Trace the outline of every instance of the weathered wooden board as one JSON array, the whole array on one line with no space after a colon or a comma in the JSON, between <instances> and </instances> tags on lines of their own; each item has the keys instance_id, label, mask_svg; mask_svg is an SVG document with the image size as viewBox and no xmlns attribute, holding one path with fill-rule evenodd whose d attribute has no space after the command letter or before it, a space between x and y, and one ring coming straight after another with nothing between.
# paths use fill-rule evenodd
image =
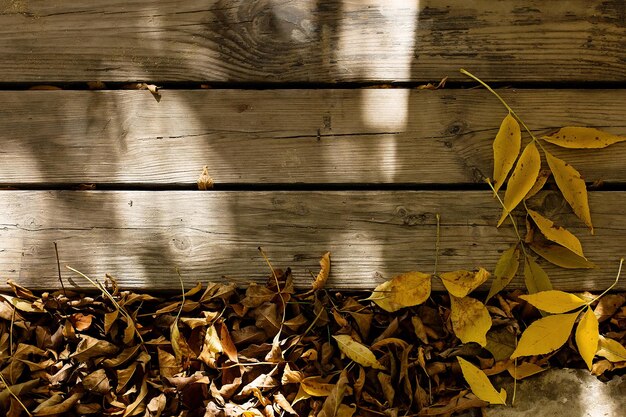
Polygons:
<instances>
[{"instance_id":1,"label":"weathered wooden board","mask_svg":"<svg viewBox=\"0 0 626 417\"><path fill-rule=\"evenodd\" d=\"M483 90L450 90L428 91L389 89L365 89L361 90L197 90L193 91L165 90L159 103L146 91L50 91L0 92L1 111L0 124L0 184L106 183L111 184L194 184L206 164L216 184L373 183L400 184L465 184L479 182L492 173L491 143L506 112L496 98ZM500 90L502 94L537 133L547 132L566 125L596 126L618 134L626 133L626 90ZM626 182L626 142L601 150L564 150L548 144L549 149L578 168L588 181Z\"/></svg>"},{"instance_id":2,"label":"weathered wooden board","mask_svg":"<svg viewBox=\"0 0 626 417\"><path fill-rule=\"evenodd\" d=\"M0 196L0 278L13 279L29 287L43 289L58 288L58 283L53 241L57 241L62 265L68 264L92 276L102 278L107 271L117 277L124 288L173 289L177 281L175 269L179 268L187 286L199 281L227 279L242 283L263 277L268 269L256 248L262 244L276 267L292 266L299 286L308 286L311 279L309 272L317 273L319 257L327 250L333 252L330 287L344 289L370 289L384 277L412 270L432 271L435 257L436 213L442 217L440 271L482 266L492 269L501 252L516 240L511 226L496 229L494 223L501 212L489 192L212 192L173 191L167 192L1 191ZM592 236L582 227L569 227L580 237L588 258L599 265L600 269L581 271L547 268L555 287L568 290L603 289L614 280L619 258L626 253L626 224L623 220L623 208L626 203L626 192L604 192L591 194L591 205L596 234ZM563 224L579 225L555 193L543 193L537 203L545 214ZM89 284L65 270L63 276L82 288ZM622 280L618 288L626 290L626 281ZM521 286L519 278L514 285Z\"/></svg>"},{"instance_id":3,"label":"weathered wooden board","mask_svg":"<svg viewBox=\"0 0 626 417\"><path fill-rule=\"evenodd\" d=\"M299 82L393 81L434 80L447 75L456 80L463 79L457 69L466 67L487 80L514 81L626 81L626 3L622 0L604 0L549 2L537 0L472 1L456 0L343 0L292 1L248 0L124 0L91 1L87 0L36 1L0 0L0 82L130 81L135 80L176 81Z\"/></svg>"}]
</instances>

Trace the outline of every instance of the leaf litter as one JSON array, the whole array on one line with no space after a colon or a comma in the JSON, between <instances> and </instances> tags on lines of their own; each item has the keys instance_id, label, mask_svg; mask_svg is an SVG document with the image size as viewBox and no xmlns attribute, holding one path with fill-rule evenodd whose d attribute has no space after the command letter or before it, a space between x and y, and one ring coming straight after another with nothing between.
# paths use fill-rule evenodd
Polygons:
<instances>
[{"instance_id":1,"label":"leaf litter","mask_svg":"<svg viewBox=\"0 0 626 417\"><path fill-rule=\"evenodd\" d=\"M552 366L589 368L602 379L626 373L626 295L610 293L606 299L546 290L526 297L519 291L497 293L483 305L484 294L473 291L489 274L482 269L428 275L414 272L397 277L386 287L374 289L369 298L360 293L333 293L324 287L330 268L330 254L325 254L309 289L295 289L291 270L273 270L265 284L254 283L242 289L228 283L207 283L167 296L126 291L110 276L102 283L91 279L101 293L80 293L69 289L35 294L11 282L13 293L0 297L0 388L0 409L8 416L190 416L364 416L395 415L440 416L506 402L506 392L491 385L489 377L498 374L527 378ZM401 298L404 283L417 284L417 303ZM449 285L450 293L430 293L430 280L439 278ZM563 313L542 317L538 309ZM546 321L557 321L556 325L541 325Z\"/></svg>"}]
</instances>

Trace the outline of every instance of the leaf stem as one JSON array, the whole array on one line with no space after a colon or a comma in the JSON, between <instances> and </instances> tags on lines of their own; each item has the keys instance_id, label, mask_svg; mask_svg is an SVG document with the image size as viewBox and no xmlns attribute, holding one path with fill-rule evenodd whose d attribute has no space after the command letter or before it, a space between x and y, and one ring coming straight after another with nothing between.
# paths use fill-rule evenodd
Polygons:
<instances>
[{"instance_id":1,"label":"leaf stem","mask_svg":"<svg viewBox=\"0 0 626 417\"><path fill-rule=\"evenodd\" d=\"M519 242L522 243L522 250L523 248L523 239L522 239L518 229L517 224L514 218L511 213L506 208L503 201L502 200L495 190L495 189L489 179L486 180L486 181L490 188L493 190L494 194L498 200L502 207L507 213L507 214L511 221L517 236Z\"/></svg>"},{"instance_id":2,"label":"leaf stem","mask_svg":"<svg viewBox=\"0 0 626 417\"><path fill-rule=\"evenodd\" d=\"M461 73L473 79L483 86L499 100L509 112L522 126L528 133L534 142L537 143L544 152L546 151L542 144L538 140L536 136L532 132L521 118L517 114L506 102L500 95L487 84L483 81L468 71L464 69L460 69Z\"/></svg>"},{"instance_id":3,"label":"leaf stem","mask_svg":"<svg viewBox=\"0 0 626 417\"><path fill-rule=\"evenodd\" d=\"M437 274L439 257L440 243L440 214L436 212L436 232L435 259L434 271L433 275L436 276Z\"/></svg>"},{"instance_id":4,"label":"leaf stem","mask_svg":"<svg viewBox=\"0 0 626 417\"><path fill-rule=\"evenodd\" d=\"M609 287L603 292L598 296L588 303L587 302L587 306L598 300L602 297L609 291L615 287L615 286L618 282L620 277L623 264L625 258L621 258L616 278L612 285Z\"/></svg>"},{"instance_id":5,"label":"leaf stem","mask_svg":"<svg viewBox=\"0 0 626 417\"><path fill-rule=\"evenodd\" d=\"M14 397L16 401L17 401L27 414L30 417L32 417L32 413L31 413L20 399L11 389L9 385L2 374L0 372L0 378L1 382L5 385L6 390L8 391L10 395Z\"/></svg>"}]
</instances>

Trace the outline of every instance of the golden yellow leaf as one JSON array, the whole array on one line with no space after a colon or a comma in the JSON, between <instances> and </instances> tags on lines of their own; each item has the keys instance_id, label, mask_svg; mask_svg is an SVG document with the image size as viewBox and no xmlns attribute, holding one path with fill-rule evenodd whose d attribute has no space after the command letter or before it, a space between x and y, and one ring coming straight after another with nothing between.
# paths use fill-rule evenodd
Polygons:
<instances>
[{"instance_id":1,"label":"golden yellow leaf","mask_svg":"<svg viewBox=\"0 0 626 417\"><path fill-rule=\"evenodd\" d=\"M574 269L588 269L595 268L595 264L582 257L580 257L564 247L556 245L547 245L536 242L530 243L530 248L536 253L551 263L563 268Z\"/></svg>"},{"instance_id":2,"label":"golden yellow leaf","mask_svg":"<svg viewBox=\"0 0 626 417\"><path fill-rule=\"evenodd\" d=\"M405 307L415 306L422 303L427 300L430 295L431 289L431 275L418 272L409 272L398 276L377 286L368 299L374 302L380 307L386 311L393 312Z\"/></svg>"},{"instance_id":3,"label":"golden yellow leaf","mask_svg":"<svg viewBox=\"0 0 626 417\"><path fill-rule=\"evenodd\" d=\"M451 295L451 314L450 316L454 333L463 343L475 342L484 347L487 343L486 335L492 324L491 318L487 309L483 303L470 297L458 298Z\"/></svg>"},{"instance_id":4,"label":"golden yellow leaf","mask_svg":"<svg viewBox=\"0 0 626 417\"><path fill-rule=\"evenodd\" d=\"M327 382L320 376L314 376L305 378L300 382L300 387L305 394L312 396L319 396L321 397L330 395L335 385Z\"/></svg>"},{"instance_id":5,"label":"golden yellow leaf","mask_svg":"<svg viewBox=\"0 0 626 417\"><path fill-rule=\"evenodd\" d=\"M571 232L561 227L555 226L553 222L534 210L528 209L527 211L543 235L549 240L559 244L573 252L577 255L584 258L581 242Z\"/></svg>"},{"instance_id":6,"label":"golden yellow leaf","mask_svg":"<svg viewBox=\"0 0 626 417\"><path fill-rule=\"evenodd\" d=\"M522 200L532 188L536 181L538 176L541 164L541 160L540 155L534 143L530 142L525 148L520 157L508 182L504 198L504 211L497 225L500 226L507 216Z\"/></svg>"},{"instance_id":7,"label":"golden yellow leaf","mask_svg":"<svg viewBox=\"0 0 626 417\"><path fill-rule=\"evenodd\" d=\"M509 113L502 122L496 137L493 142L494 164L493 178L496 193L505 181L508 174L515 162L520 151L521 145L521 130L519 124L515 118Z\"/></svg>"},{"instance_id":8,"label":"golden yellow leaf","mask_svg":"<svg viewBox=\"0 0 626 417\"><path fill-rule=\"evenodd\" d=\"M599 340L598 349L596 353L599 356L603 357L611 362L622 362L626 361L626 348L615 340L601 336L600 335Z\"/></svg>"},{"instance_id":9,"label":"golden yellow leaf","mask_svg":"<svg viewBox=\"0 0 626 417\"><path fill-rule=\"evenodd\" d=\"M519 247L516 243L504 252L499 259L496 265L494 273L494 278L487 299L488 300L507 286L516 274L519 267L519 261L520 251Z\"/></svg>"},{"instance_id":10,"label":"golden yellow leaf","mask_svg":"<svg viewBox=\"0 0 626 417\"><path fill-rule=\"evenodd\" d=\"M592 362L598 348L599 342L599 323L596 316L590 308L587 309L582 318L578 324L575 335L576 344L580 354L590 371L592 367Z\"/></svg>"},{"instance_id":11,"label":"golden yellow leaf","mask_svg":"<svg viewBox=\"0 0 626 417\"><path fill-rule=\"evenodd\" d=\"M457 359L461 368L463 375L473 393L480 399L491 404L497 404L506 405L507 392L502 388L499 393L493 386L484 372L468 361L457 355Z\"/></svg>"},{"instance_id":12,"label":"golden yellow leaf","mask_svg":"<svg viewBox=\"0 0 626 417\"><path fill-rule=\"evenodd\" d=\"M489 272L482 268L477 271L471 271L461 270L452 272L442 273L439 275L445 287L450 294L456 297L464 297L478 287L487 280L489 276Z\"/></svg>"},{"instance_id":13,"label":"golden yellow leaf","mask_svg":"<svg viewBox=\"0 0 626 417\"><path fill-rule=\"evenodd\" d=\"M340 350L349 358L355 362L365 367L371 367L375 369L385 369L377 360L372 351L364 345L356 341L349 335L332 336L336 341Z\"/></svg>"},{"instance_id":14,"label":"golden yellow leaf","mask_svg":"<svg viewBox=\"0 0 626 417\"><path fill-rule=\"evenodd\" d=\"M530 294L542 291L552 290L552 286L547 273L536 263L535 259L530 256L525 256L524 270L525 284Z\"/></svg>"},{"instance_id":15,"label":"golden yellow leaf","mask_svg":"<svg viewBox=\"0 0 626 417\"><path fill-rule=\"evenodd\" d=\"M546 169L541 169L537 178L537 179L530 190L523 199L525 200L529 199L538 193L543 187L551 174L551 171Z\"/></svg>"},{"instance_id":16,"label":"golden yellow leaf","mask_svg":"<svg viewBox=\"0 0 626 417\"><path fill-rule=\"evenodd\" d=\"M603 148L619 142L626 141L626 137L612 134L594 128L584 127L563 127L558 131L550 135L541 137L542 139L565 148L578 149L594 149Z\"/></svg>"},{"instance_id":17,"label":"golden yellow leaf","mask_svg":"<svg viewBox=\"0 0 626 417\"><path fill-rule=\"evenodd\" d=\"M576 313L552 315L539 319L531 324L523 333L517 347L511 356L511 359L523 356L539 355L549 353L561 347L567 340L570 334L576 319L580 313Z\"/></svg>"},{"instance_id":18,"label":"golden yellow leaf","mask_svg":"<svg viewBox=\"0 0 626 417\"><path fill-rule=\"evenodd\" d=\"M591 229L593 235L593 227L589 208L587 191L585 183L579 172L573 167L560 159L555 157L546 151L546 159L553 174L558 187L561 191L565 199L572 208L575 214Z\"/></svg>"},{"instance_id":19,"label":"golden yellow leaf","mask_svg":"<svg viewBox=\"0 0 626 417\"><path fill-rule=\"evenodd\" d=\"M320 260L320 271L312 285L312 290L315 291L323 288L327 282L330 270L330 252L326 252Z\"/></svg>"},{"instance_id":20,"label":"golden yellow leaf","mask_svg":"<svg viewBox=\"0 0 626 417\"><path fill-rule=\"evenodd\" d=\"M506 369L512 377L518 380L520 380L544 371L549 368L543 368L535 363L529 362L523 362L515 366L514 362L510 362Z\"/></svg>"},{"instance_id":21,"label":"golden yellow leaf","mask_svg":"<svg viewBox=\"0 0 626 417\"><path fill-rule=\"evenodd\" d=\"M540 310L550 313L564 313L586 305L586 301L576 295L556 290L548 290L526 295L520 295L520 298L525 300Z\"/></svg>"}]
</instances>

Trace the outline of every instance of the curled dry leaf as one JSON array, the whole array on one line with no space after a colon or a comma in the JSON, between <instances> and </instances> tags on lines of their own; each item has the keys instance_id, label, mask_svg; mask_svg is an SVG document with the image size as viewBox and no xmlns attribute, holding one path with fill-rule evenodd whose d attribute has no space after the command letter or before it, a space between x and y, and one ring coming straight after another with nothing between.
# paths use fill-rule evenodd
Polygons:
<instances>
[{"instance_id":1,"label":"curled dry leaf","mask_svg":"<svg viewBox=\"0 0 626 417\"><path fill-rule=\"evenodd\" d=\"M541 310L550 313L564 313L581 307L585 305L586 301L576 295L556 290L548 290L526 295L520 295L520 298L525 300L532 305Z\"/></svg>"},{"instance_id":2,"label":"curled dry leaf","mask_svg":"<svg viewBox=\"0 0 626 417\"><path fill-rule=\"evenodd\" d=\"M398 276L377 286L368 299L372 301L386 311L393 312L405 307L415 306L420 304L427 300L430 295L431 289L431 275L418 272L409 272Z\"/></svg>"},{"instance_id":3,"label":"curled dry leaf","mask_svg":"<svg viewBox=\"0 0 626 417\"><path fill-rule=\"evenodd\" d=\"M583 314L582 318L578 324L575 337L577 347L581 356L585 362L590 371L592 368L592 362L598 348L599 342L599 324L597 319L591 308L587 308L586 312Z\"/></svg>"},{"instance_id":4,"label":"curled dry leaf","mask_svg":"<svg viewBox=\"0 0 626 417\"><path fill-rule=\"evenodd\" d=\"M504 198L504 211L497 225L500 226L509 214L523 199L528 193L536 182L539 172L541 164L541 160L540 155L534 143L530 142L525 148L520 157L508 182Z\"/></svg>"},{"instance_id":5,"label":"curled dry leaf","mask_svg":"<svg viewBox=\"0 0 626 417\"><path fill-rule=\"evenodd\" d=\"M317 416L320 417L336 417L338 413L341 404L348 389L348 380L347 371L344 369L341 373L337 382L327 397L322 406L321 410Z\"/></svg>"},{"instance_id":6,"label":"curled dry leaf","mask_svg":"<svg viewBox=\"0 0 626 417\"><path fill-rule=\"evenodd\" d=\"M372 351L364 345L356 341L349 335L332 336L336 341L340 350L349 358L355 362L365 367L371 367L375 369L385 369L378 361Z\"/></svg>"},{"instance_id":7,"label":"curled dry leaf","mask_svg":"<svg viewBox=\"0 0 626 417\"><path fill-rule=\"evenodd\" d=\"M578 149L594 149L603 148L619 142L626 141L626 137L612 134L594 128L584 127L563 127L558 131L550 135L541 137L542 139L549 142L565 148Z\"/></svg>"},{"instance_id":8,"label":"curled dry leaf","mask_svg":"<svg viewBox=\"0 0 626 417\"><path fill-rule=\"evenodd\" d=\"M519 124L515 118L509 112L502 122L496 137L493 142L494 165L493 176L495 192L497 192L504 183L508 174L513 166L519 154L521 146L521 130Z\"/></svg>"},{"instance_id":9,"label":"curled dry leaf","mask_svg":"<svg viewBox=\"0 0 626 417\"><path fill-rule=\"evenodd\" d=\"M330 252L326 252L320 260L320 270L312 285L312 290L314 291L319 290L325 287L327 281L329 276L331 263L330 258Z\"/></svg>"},{"instance_id":10,"label":"curled dry leaf","mask_svg":"<svg viewBox=\"0 0 626 417\"><path fill-rule=\"evenodd\" d=\"M538 242L532 242L529 246L537 254L551 263L560 267L570 269L588 269L595 268L595 264L565 248L557 245L548 245Z\"/></svg>"},{"instance_id":11,"label":"curled dry leaf","mask_svg":"<svg viewBox=\"0 0 626 417\"><path fill-rule=\"evenodd\" d=\"M580 313L576 312L575 313L554 315L541 318L531 324L523 333L517 347L511 356L511 359L523 356L540 355L549 353L558 349L567 341L577 317Z\"/></svg>"},{"instance_id":12,"label":"curled dry leaf","mask_svg":"<svg viewBox=\"0 0 626 417\"><path fill-rule=\"evenodd\" d=\"M546 151L545 153L548 164L553 174L558 187L561 191L565 199L572 208L574 212L590 229L593 235L593 227L591 218L585 181L576 169L562 160L555 157Z\"/></svg>"},{"instance_id":13,"label":"curled dry leaf","mask_svg":"<svg viewBox=\"0 0 626 417\"><path fill-rule=\"evenodd\" d=\"M468 361L457 355L457 359L464 377L473 393L480 399L491 404L497 404L506 405L507 392L502 388L499 393L493 386L484 372Z\"/></svg>"},{"instance_id":14,"label":"curled dry leaf","mask_svg":"<svg viewBox=\"0 0 626 417\"><path fill-rule=\"evenodd\" d=\"M214 182L213 178L209 175L208 166L204 166L201 174L197 180L197 185L199 190L208 190L213 188L214 186Z\"/></svg>"},{"instance_id":15,"label":"curled dry leaf","mask_svg":"<svg viewBox=\"0 0 626 417\"><path fill-rule=\"evenodd\" d=\"M564 228L555 226L553 222L534 210L528 209L527 211L539 229L546 238L570 250L580 257L585 258L583 252L581 243L573 234Z\"/></svg>"},{"instance_id":16,"label":"curled dry leaf","mask_svg":"<svg viewBox=\"0 0 626 417\"><path fill-rule=\"evenodd\" d=\"M487 343L486 335L492 325L492 321L488 311L484 304L477 300L470 297L458 298L450 295L451 303L451 313L450 317L455 335L464 343L475 342L484 347Z\"/></svg>"},{"instance_id":17,"label":"curled dry leaf","mask_svg":"<svg viewBox=\"0 0 626 417\"><path fill-rule=\"evenodd\" d=\"M552 285L546 272L536 263L535 258L526 255L524 266L524 275L526 287L531 294L541 291L547 291L552 289Z\"/></svg>"},{"instance_id":18,"label":"curled dry leaf","mask_svg":"<svg viewBox=\"0 0 626 417\"><path fill-rule=\"evenodd\" d=\"M488 300L505 288L515 276L518 270L519 266L520 249L518 244L515 244L505 251L503 252L496 265L494 273L494 278L486 300Z\"/></svg>"},{"instance_id":19,"label":"curled dry leaf","mask_svg":"<svg viewBox=\"0 0 626 417\"><path fill-rule=\"evenodd\" d=\"M118 347L115 345L105 340L101 340L87 335L79 335L80 341L75 352L70 355L70 357L82 362L86 361L91 358L108 355L118 352Z\"/></svg>"},{"instance_id":20,"label":"curled dry leaf","mask_svg":"<svg viewBox=\"0 0 626 417\"><path fill-rule=\"evenodd\" d=\"M490 275L488 271L481 267L478 271L471 271L461 270L452 272L442 273L439 275L447 291L452 295L459 298L465 297L467 295L477 288L487 280Z\"/></svg>"}]
</instances>

